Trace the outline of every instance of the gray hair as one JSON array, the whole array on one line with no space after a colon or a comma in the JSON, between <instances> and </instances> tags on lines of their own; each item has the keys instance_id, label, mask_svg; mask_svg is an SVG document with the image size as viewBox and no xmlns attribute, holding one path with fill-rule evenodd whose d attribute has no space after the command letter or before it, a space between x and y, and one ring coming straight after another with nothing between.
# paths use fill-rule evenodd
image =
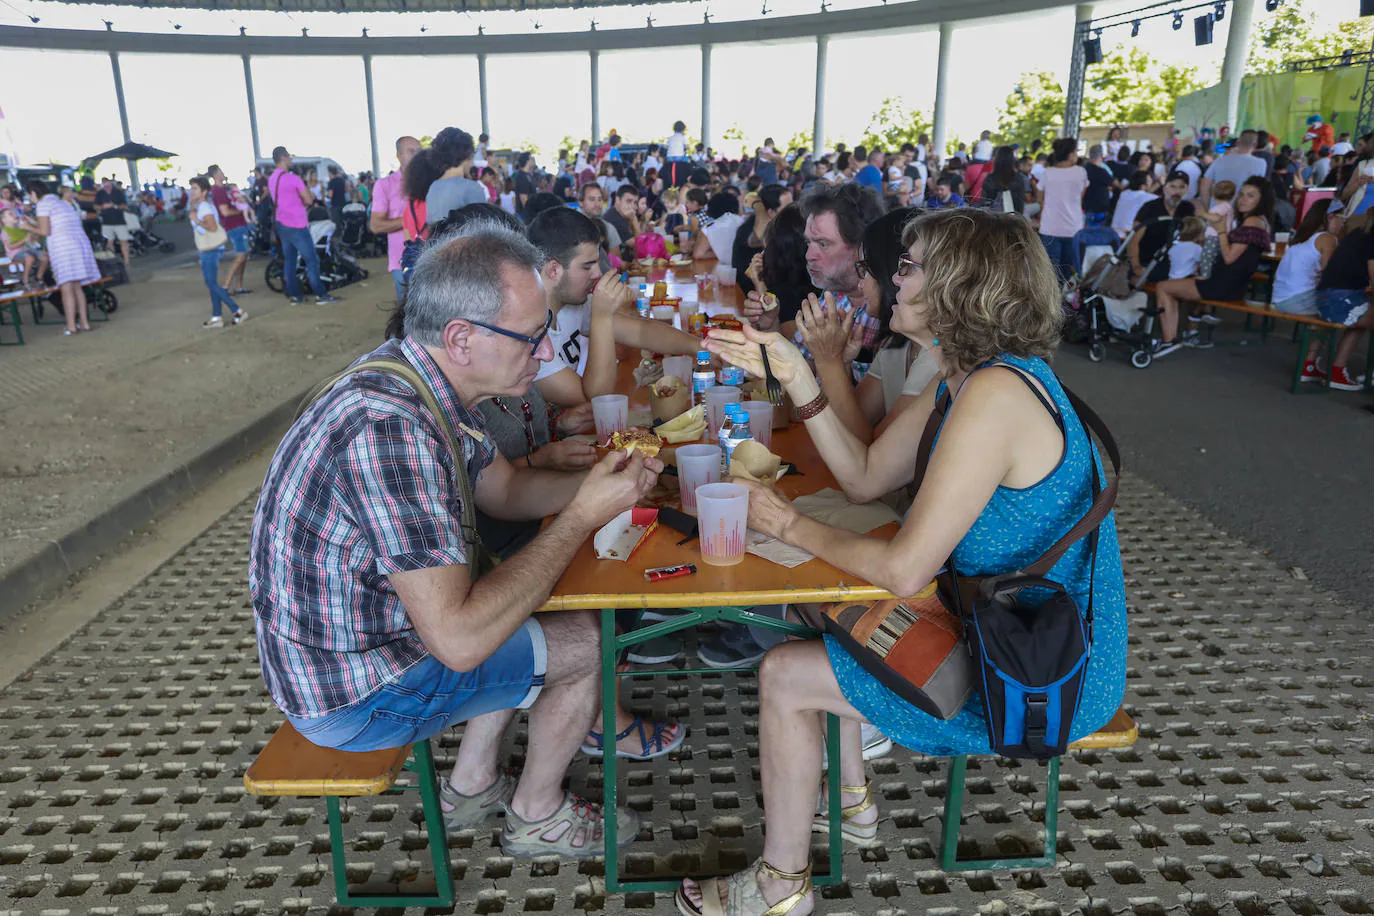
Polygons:
<instances>
[{"instance_id":1,"label":"gray hair","mask_svg":"<svg viewBox=\"0 0 1374 916\"><path fill-rule=\"evenodd\" d=\"M481 218L469 221L458 230L430 240L412 271L405 301L405 332L420 344L441 347L443 329L454 319L492 322L501 311L506 295L501 271L504 265L537 272L543 267L544 255L524 235L494 219Z\"/></svg>"},{"instance_id":2,"label":"gray hair","mask_svg":"<svg viewBox=\"0 0 1374 916\"><path fill-rule=\"evenodd\" d=\"M1104 153L1104 149L1102 144L1094 144L1089 147L1088 153L1089 159L1099 159L1103 157Z\"/></svg>"}]
</instances>

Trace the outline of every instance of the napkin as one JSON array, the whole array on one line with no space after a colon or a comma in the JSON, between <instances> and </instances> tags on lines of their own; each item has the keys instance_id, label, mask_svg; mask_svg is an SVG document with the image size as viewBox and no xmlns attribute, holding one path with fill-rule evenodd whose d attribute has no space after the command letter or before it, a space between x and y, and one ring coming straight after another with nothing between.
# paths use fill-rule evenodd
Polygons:
<instances>
[{"instance_id":1,"label":"napkin","mask_svg":"<svg viewBox=\"0 0 1374 916\"><path fill-rule=\"evenodd\" d=\"M858 533L866 533L901 518L888 506L879 502L854 504L839 490L827 488L797 498L792 504L799 512L821 522ZM750 530L746 551L788 568L793 568L813 559L814 555L802 549Z\"/></svg>"}]
</instances>

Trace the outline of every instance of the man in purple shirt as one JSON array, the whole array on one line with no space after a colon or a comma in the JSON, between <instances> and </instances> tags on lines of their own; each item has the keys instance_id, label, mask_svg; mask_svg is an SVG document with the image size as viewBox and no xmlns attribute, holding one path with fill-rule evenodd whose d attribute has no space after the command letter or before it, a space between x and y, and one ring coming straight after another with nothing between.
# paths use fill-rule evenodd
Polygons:
<instances>
[{"instance_id":1,"label":"man in purple shirt","mask_svg":"<svg viewBox=\"0 0 1374 916\"><path fill-rule=\"evenodd\" d=\"M275 228L284 259L284 283L290 305L300 305L302 295L297 274L300 256L305 259L308 280L315 295L317 304L322 305L342 301L328 293L321 279L318 258L310 233L307 209L315 200L313 193L307 189L300 177L291 171L292 157L283 145L273 149L274 170L268 181L268 192L275 204Z\"/></svg>"},{"instance_id":2,"label":"man in purple shirt","mask_svg":"<svg viewBox=\"0 0 1374 916\"><path fill-rule=\"evenodd\" d=\"M410 136L402 136L396 142L395 146L400 168L374 183L369 229L375 234L386 234L388 250L388 269L393 279L398 304L403 300L405 291L401 261L406 239L403 227L403 215L410 199L404 194L403 177L408 164L421 149L420 141Z\"/></svg>"}]
</instances>

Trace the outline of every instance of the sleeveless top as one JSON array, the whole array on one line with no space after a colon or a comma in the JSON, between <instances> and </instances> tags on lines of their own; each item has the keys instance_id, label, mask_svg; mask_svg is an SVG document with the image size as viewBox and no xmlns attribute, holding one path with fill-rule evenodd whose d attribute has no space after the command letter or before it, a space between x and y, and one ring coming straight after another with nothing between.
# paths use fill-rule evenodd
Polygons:
<instances>
[{"instance_id":1,"label":"sleeveless top","mask_svg":"<svg viewBox=\"0 0 1374 916\"><path fill-rule=\"evenodd\" d=\"M1273 302L1277 303L1297 295L1315 290L1321 273L1321 255L1316 246L1317 240L1327 233L1317 232L1304 242L1289 246L1276 271L1272 295Z\"/></svg>"},{"instance_id":2,"label":"sleeveless top","mask_svg":"<svg viewBox=\"0 0 1374 916\"><path fill-rule=\"evenodd\" d=\"M1006 572L1030 564L1084 516L1092 501L1092 464L1106 480L1098 453L1052 370L1042 359L1004 355L986 365L1007 364L1037 379L1064 420L1065 440L1063 455L1057 467L1039 482L1022 489L999 486L952 555L960 575L980 576ZM1104 521L1099 530L1095 570L1087 537L1072 546L1047 576L1064 585L1082 612L1086 610L1091 589L1094 615L1092 651L1081 704L1070 733L1074 740L1103 728L1120 706L1125 689L1127 629L1124 581L1114 511ZM825 641L832 667L844 697L881 731L906 748L937 756L991 752L981 697L976 695L950 720L940 720L908 704L877 681L827 635Z\"/></svg>"}]
</instances>

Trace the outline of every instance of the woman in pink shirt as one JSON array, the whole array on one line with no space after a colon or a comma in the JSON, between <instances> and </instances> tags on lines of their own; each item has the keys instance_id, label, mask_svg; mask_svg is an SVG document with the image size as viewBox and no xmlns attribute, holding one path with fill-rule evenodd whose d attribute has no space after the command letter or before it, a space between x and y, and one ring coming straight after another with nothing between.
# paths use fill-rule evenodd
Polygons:
<instances>
[{"instance_id":1,"label":"woman in pink shirt","mask_svg":"<svg viewBox=\"0 0 1374 916\"><path fill-rule=\"evenodd\" d=\"M1086 170L1077 164L1077 139L1072 137L1056 139L1052 144L1051 167L1046 169L1037 192L1037 201L1041 204L1039 233L1054 266L1062 282L1079 273L1074 235L1083 228L1082 196L1089 183Z\"/></svg>"}]
</instances>

